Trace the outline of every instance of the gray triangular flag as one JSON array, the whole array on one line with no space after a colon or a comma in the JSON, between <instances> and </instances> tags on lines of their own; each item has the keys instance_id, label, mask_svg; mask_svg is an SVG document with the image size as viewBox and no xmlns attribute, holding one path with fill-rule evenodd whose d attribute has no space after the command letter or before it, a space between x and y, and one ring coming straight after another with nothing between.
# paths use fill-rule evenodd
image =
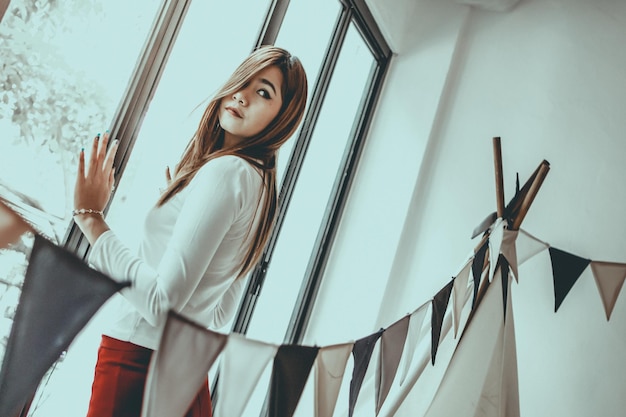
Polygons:
<instances>
[{"instance_id":1,"label":"gray triangular flag","mask_svg":"<svg viewBox=\"0 0 626 417\"><path fill-rule=\"evenodd\" d=\"M591 263L591 267L598 289L600 293L605 310L607 321L609 320L613 309L626 277L626 264L606 262L592 261Z\"/></svg>"},{"instance_id":2,"label":"gray triangular flag","mask_svg":"<svg viewBox=\"0 0 626 417\"><path fill-rule=\"evenodd\" d=\"M226 335L214 332L198 325L171 311L168 316L159 347L152 356L145 388L142 412L142 417L183 417L201 388L213 363L222 350L226 342Z\"/></svg>"}]
</instances>

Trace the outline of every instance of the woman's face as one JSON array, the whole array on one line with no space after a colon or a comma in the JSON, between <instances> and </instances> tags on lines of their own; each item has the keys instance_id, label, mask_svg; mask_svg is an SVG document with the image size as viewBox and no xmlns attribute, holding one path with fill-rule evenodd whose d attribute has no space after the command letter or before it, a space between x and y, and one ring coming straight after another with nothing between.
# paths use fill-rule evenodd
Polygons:
<instances>
[{"instance_id":1,"label":"woman's face","mask_svg":"<svg viewBox=\"0 0 626 417\"><path fill-rule=\"evenodd\" d=\"M219 122L225 133L225 145L232 146L247 138L251 137L259 133L268 126L271 121L276 117L282 105L282 92L283 74L277 66L271 66L264 69L254 76L246 86L229 97L224 97L221 101L219 111Z\"/></svg>"}]
</instances>

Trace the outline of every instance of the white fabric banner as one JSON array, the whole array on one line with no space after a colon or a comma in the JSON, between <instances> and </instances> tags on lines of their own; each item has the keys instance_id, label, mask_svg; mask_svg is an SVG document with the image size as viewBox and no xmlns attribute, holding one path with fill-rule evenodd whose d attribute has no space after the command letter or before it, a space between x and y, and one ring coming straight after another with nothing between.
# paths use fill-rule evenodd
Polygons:
<instances>
[{"instance_id":1,"label":"white fabric banner","mask_svg":"<svg viewBox=\"0 0 626 417\"><path fill-rule=\"evenodd\" d=\"M403 356L404 360L403 370L401 375L399 384L402 385L408 373L416 349L418 344L422 339L425 332L422 332L423 323L429 306L432 302L428 301L418 308L410 315L409 324L409 328L407 334L407 339L405 343L404 352ZM430 326L426 329L430 331Z\"/></svg>"},{"instance_id":2,"label":"white fabric banner","mask_svg":"<svg viewBox=\"0 0 626 417\"><path fill-rule=\"evenodd\" d=\"M516 246L516 242L519 232L511 230L505 230L501 247L501 252L508 262L516 281L519 282L518 269L517 251Z\"/></svg>"},{"instance_id":3,"label":"white fabric banner","mask_svg":"<svg viewBox=\"0 0 626 417\"><path fill-rule=\"evenodd\" d=\"M462 311L467 302L468 298L472 291L472 287L469 287L469 275L472 265L471 259L459 273L455 278L455 281L453 287L453 299L454 337L456 338L460 327L461 315Z\"/></svg>"},{"instance_id":4,"label":"white fabric banner","mask_svg":"<svg viewBox=\"0 0 626 417\"><path fill-rule=\"evenodd\" d=\"M218 397L214 417L237 417L241 416L260 377L270 361L276 354L278 346L248 339L238 333L231 333L221 358L221 370L218 382Z\"/></svg>"}]
</instances>

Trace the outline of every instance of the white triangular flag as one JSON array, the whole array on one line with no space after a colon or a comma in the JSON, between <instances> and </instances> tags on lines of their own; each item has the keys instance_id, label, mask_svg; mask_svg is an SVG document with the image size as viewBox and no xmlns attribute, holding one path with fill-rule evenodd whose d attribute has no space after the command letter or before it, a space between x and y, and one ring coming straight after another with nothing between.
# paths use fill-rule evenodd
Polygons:
<instances>
[{"instance_id":1,"label":"white triangular flag","mask_svg":"<svg viewBox=\"0 0 626 417\"><path fill-rule=\"evenodd\" d=\"M268 364L275 356L278 346L248 339L238 333L231 333L229 337L220 362L221 367L218 382L218 396L215 413L215 417L237 417L241 416L248 402L257 383Z\"/></svg>"},{"instance_id":2,"label":"white triangular flag","mask_svg":"<svg viewBox=\"0 0 626 417\"><path fill-rule=\"evenodd\" d=\"M424 319L429 306L432 304L428 301L414 311L410 316L409 326L403 357L403 370L398 384L402 385L408 373L416 349L419 342L425 333L422 330ZM430 331L430 326L427 327Z\"/></svg>"},{"instance_id":3,"label":"white triangular flag","mask_svg":"<svg viewBox=\"0 0 626 417\"><path fill-rule=\"evenodd\" d=\"M493 277L496 267L499 256L504 234L504 227L506 223L502 218L498 218L494 224L491 230L489 237L489 260L490 264L488 281L492 281Z\"/></svg>"},{"instance_id":4,"label":"white triangular flag","mask_svg":"<svg viewBox=\"0 0 626 417\"><path fill-rule=\"evenodd\" d=\"M518 265L521 265L525 262L531 258L549 247L547 243L542 241L531 235L527 232L522 229L519 229L519 233L516 241L517 255Z\"/></svg>"},{"instance_id":5,"label":"white triangular flag","mask_svg":"<svg viewBox=\"0 0 626 417\"><path fill-rule=\"evenodd\" d=\"M454 331L454 337L457 337L459 326L460 328L461 313L467 301L468 297L472 290L472 288L468 286L469 282L469 275L472 264L470 260L463 268L455 278L453 289L453 296L454 294L453 305Z\"/></svg>"},{"instance_id":6,"label":"white triangular flag","mask_svg":"<svg viewBox=\"0 0 626 417\"><path fill-rule=\"evenodd\" d=\"M518 271L518 264L516 242L519 232L516 230L509 230L505 230L501 247L501 252L508 262L512 272L515 278L516 282L519 282Z\"/></svg>"}]
</instances>

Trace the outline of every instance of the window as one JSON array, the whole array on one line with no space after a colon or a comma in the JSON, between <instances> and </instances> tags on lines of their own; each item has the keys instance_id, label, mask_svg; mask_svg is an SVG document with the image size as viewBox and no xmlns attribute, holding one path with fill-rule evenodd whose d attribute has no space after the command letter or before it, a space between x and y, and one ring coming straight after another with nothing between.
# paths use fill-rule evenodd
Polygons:
<instances>
[{"instance_id":1,"label":"window","mask_svg":"<svg viewBox=\"0 0 626 417\"><path fill-rule=\"evenodd\" d=\"M4 58L9 48L23 48L12 55L16 68L37 58L42 66L27 70L41 72L41 78L61 74L50 87L33 75L37 83L20 86L25 92L54 87L62 96L54 110L55 100L25 100L30 116L14 117L17 100L27 96L13 92L18 86L0 71L0 131L12 132L12 147L4 159L31 157L29 171L43 170L50 187L20 176L8 165L0 168L0 182L31 197L61 243L83 257L89 248L75 225L67 232L77 153L99 131L108 127L121 142L116 161L118 185L106 218L127 245L136 247L140 224L134 223L154 203L163 184L165 165L173 167L196 127L205 102L253 46L255 42L286 47L302 60L309 78L309 104L301 128L281 151L278 166L281 189L278 224L262 259L250 276L249 288L232 329L265 341L301 343L343 206L391 54L362 0L326 0L317 3L298 0L220 2L216 0L143 0L139 2L84 0L48 3L31 0L12 0L0 27L0 54ZM46 377L28 415L32 416L83 414L88 400L99 334L115 301L110 301L81 334L57 368ZM260 389L257 398L250 403L246 414L261 411L266 392ZM7 261L23 274L26 257ZM114 42L103 27L115 20ZM44 49L48 55L26 54L27 48ZM88 63L74 59L97 50ZM0 257L0 274L5 273L4 262ZM37 38L56 29L60 33ZM48 125L58 126L44 135ZM26 237L23 243L26 253L29 243ZM272 321L272 330L263 325ZM31 19L28 25L18 20Z\"/></svg>"},{"instance_id":2,"label":"window","mask_svg":"<svg viewBox=\"0 0 626 417\"><path fill-rule=\"evenodd\" d=\"M173 167L196 128L204 109L203 104L221 85L243 58L247 56L258 32L267 4L256 0L234 2L196 1L190 4L160 80L144 119L107 215L107 222L123 242L131 247L137 247L142 225L137 219L142 219L145 212L155 204L160 194L159 189L165 185L165 165ZM81 333L51 376L47 388L39 394L46 399L32 417L54 415L86 415L100 335L110 321L111 314L117 305L119 296L110 300ZM68 413L67 399L71 392L76 412ZM215 42L234 30L238 33L227 42ZM237 16L236 26L231 19L224 19L223 16ZM204 44L198 39L205 39Z\"/></svg>"},{"instance_id":3,"label":"window","mask_svg":"<svg viewBox=\"0 0 626 417\"><path fill-rule=\"evenodd\" d=\"M24 0L11 0L0 23L0 134L2 145L0 156L0 196L20 206L47 237L60 245L69 223L78 155L81 149L112 117L128 83L138 56L160 4L161 0L142 0L129 3L124 0L102 2L91 0L70 0L61 2ZM33 239L26 234L18 243L9 248L0 250L0 358L2 358L16 309ZM41 397L32 410L45 403L45 397Z\"/></svg>"},{"instance_id":4,"label":"window","mask_svg":"<svg viewBox=\"0 0 626 417\"><path fill-rule=\"evenodd\" d=\"M49 216L57 238L61 240L69 223L78 154L81 148L98 132L102 131L113 115L126 86L160 2L159 0L143 0L130 3L123 0L102 2L93 0L74 0L59 2L37 2L30 0L12 0L0 25L0 128L3 151L0 155L0 185L25 195L26 199Z\"/></svg>"}]
</instances>

